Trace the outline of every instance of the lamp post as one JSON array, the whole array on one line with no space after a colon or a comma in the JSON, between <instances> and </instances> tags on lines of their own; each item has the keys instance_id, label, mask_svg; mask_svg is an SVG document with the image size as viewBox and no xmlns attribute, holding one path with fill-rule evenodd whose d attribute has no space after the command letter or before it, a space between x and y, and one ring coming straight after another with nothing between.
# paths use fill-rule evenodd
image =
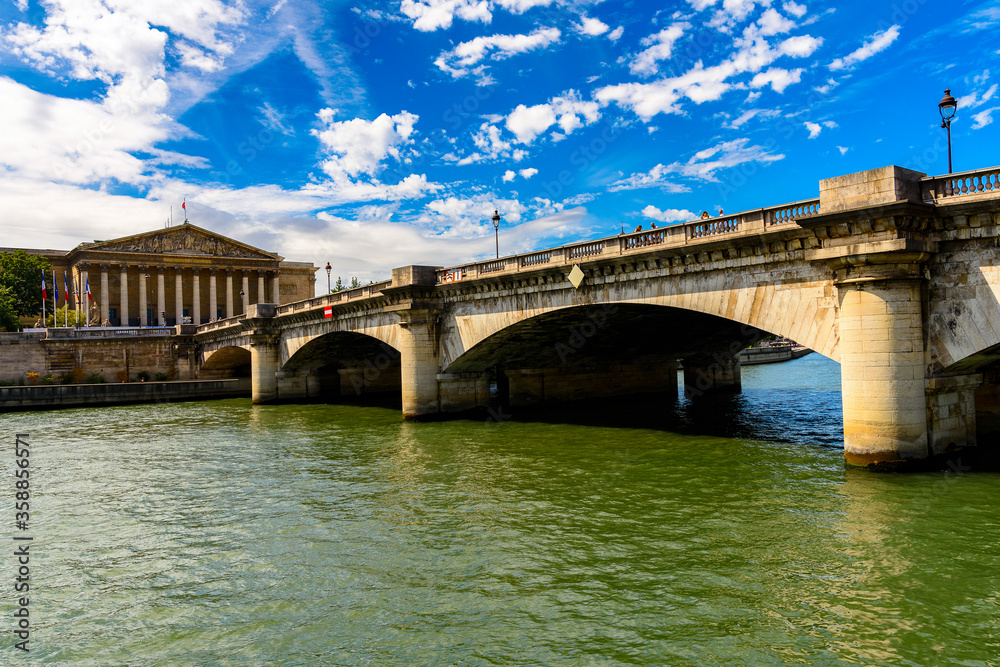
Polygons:
<instances>
[{"instance_id":1,"label":"lamp post","mask_svg":"<svg viewBox=\"0 0 1000 667\"><path fill-rule=\"evenodd\" d=\"M328 279L328 294L332 293L331 282L331 273L332 267L330 263L328 262L325 268L327 273Z\"/></svg>"},{"instance_id":2,"label":"lamp post","mask_svg":"<svg viewBox=\"0 0 1000 667\"><path fill-rule=\"evenodd\" d=\"M492 218L493 225L495 230L496 254L497 259L499 259L498 231L499 226L501 219L498 213L498 210L495 210L495 214Z\"/></svg>"},{"instance_id":3,"label":"lamp post","mask_svg":"<svg viewBox=\"0 0 1000 667\"><path fill-rule=\"evenodd\" d=\"M948 145L948 150L949 174L952 173L952 156L950 126L953 119L957 111L957 102L951 94L950 89L945 89L945 95L939 103L939 112L942 118L942 122L941 127L947 129Z\"/></svg>"}]
</instances>

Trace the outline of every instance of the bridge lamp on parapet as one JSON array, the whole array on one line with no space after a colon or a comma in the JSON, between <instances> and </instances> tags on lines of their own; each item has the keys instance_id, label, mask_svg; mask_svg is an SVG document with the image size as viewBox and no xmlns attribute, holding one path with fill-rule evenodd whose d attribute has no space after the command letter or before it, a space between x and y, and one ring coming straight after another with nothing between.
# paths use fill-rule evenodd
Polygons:
<instances>
[{"instance_id":1,"label":"bridge lamp on parapet","mask_svg":"<svg viewBox=\"0 0 1000 667\"><path fill-rule=\"evenodd\" d=\"M950 94L950 89L945 89L945 95L938 105L942 121L941 127L947 129L948 145L948 150L949 174L952 173L952 154L950 129L951 123L957 111L957 100Z\"/></svg>"},{"instance_id":2,"label":"bridge lamp on parapet","mask_svg":"<svg viewBox=\"0 0 1000 667\"><path fill-rule=\"evenodd\" d=\"M327 273L328 279L328 294L332 293L331 280L331 276L332 266L328 261L325 268Z\"/></svg>"},{"instance_id":3,"label":"bridge lamp on parapet","mask_svg":"<svg viewBox=\"0 0 1000 667\"><path fill-rule=\"evenodd\" d=\"M147 326L151 327L153 326L152 321L153 318L150 315L151 311L152 297L152 287L151 278L150 274L146 273L144 277L146 282L148 295L147 306L147 311L145 315L148 319Z\"/></svg>"},{"instance_id":4,"label":"bridge lamp on parapet","mask_svg":"<svg viewBox=\"0 0 1000 667\"><path fill-rule=\"evenodd\" d=\"M495 210L495 214L492 218L493 225L495 230L496 254L497 259L499 259L498 231L499 225L501 220L501 216L499 215L498 210Z\"/></svg>"}]
</instances>

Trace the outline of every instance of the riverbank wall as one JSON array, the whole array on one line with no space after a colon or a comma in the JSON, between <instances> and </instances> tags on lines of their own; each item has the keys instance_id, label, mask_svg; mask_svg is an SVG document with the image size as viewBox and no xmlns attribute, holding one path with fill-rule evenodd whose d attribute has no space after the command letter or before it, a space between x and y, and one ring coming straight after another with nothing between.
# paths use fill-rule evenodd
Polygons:
<instances>
[{"instance_id":1,"label":"riverbank wall","mask_svg":"<svg viewBox=\"0 0 1000 667\"><path fill-rule=\"evenodd\" d=\"M162 403L236 397L249 397L251 391L250 378L233 378L206 380L148 382L0 387L0 412L5 412L149 403Z\"/></svg>"}]
</instances>

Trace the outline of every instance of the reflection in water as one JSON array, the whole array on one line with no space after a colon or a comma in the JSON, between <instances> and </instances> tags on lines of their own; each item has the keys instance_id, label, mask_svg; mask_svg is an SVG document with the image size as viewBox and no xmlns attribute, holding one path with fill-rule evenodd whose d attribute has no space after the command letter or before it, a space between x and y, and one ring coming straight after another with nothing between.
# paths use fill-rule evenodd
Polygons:
<instances>
[{"instance_id":1,"label":"reflection in water","mask_svg":"<svg viewBox=\"0 0 1000 667\"><path fill-rule=\"evenodd\" d=\"M991 474L874 475L841 466L838 366L813 355L781 366L744 369L744 394L718 403L669 402L626 414L612 427L591 413L495 422L402 423L396 410L328 405L252 406L240 400L0 416L6 432L30 430L36 445L38 541L45 555L37 616L52 631L40 632L31 656L41 664L272 664L365 665L442 664L995 664L1000 651L1000 537L998 529L999 476Z\"/></svg>"}]
</instances>

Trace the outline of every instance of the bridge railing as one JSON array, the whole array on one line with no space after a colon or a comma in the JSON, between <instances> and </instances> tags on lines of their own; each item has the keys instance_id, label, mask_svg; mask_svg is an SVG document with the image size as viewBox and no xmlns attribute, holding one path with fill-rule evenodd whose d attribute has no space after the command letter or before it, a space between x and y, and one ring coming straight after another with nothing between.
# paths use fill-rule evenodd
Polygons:
<instances>
[{"instance_id":1,"label":"bridge railing","mask_svg":"<svg viewBox=\"0 0 1000 667\"><path fill-rule=\"evenodd\" d=\"M561 247L437 270L437 284L446 284L493 274L508 273L537 269L546 265L566 265L599 258L647 251L659 247L675 247L716 241L724 237L763 233L778 225L793 225L797 219L819 213L820 202L818 198L785 204L778 206L635 232L598 240L575 243Z\"/></svg>"},{"instance_id":2,"label":"bridge railing","mask_svg":"<svg viewBox=\"0 0 1000 667\"><path fill-rule=\"evenodd\" d=\"M927 202L932 203L959 198L968 198L973 196L1000 192L1000 167L981 169L921 179L922 199Z\"/></svg>"},{"instance_id":3,"label":"bridge railing","mask_svg":"<svg viewBox=\"0 0 1000 667\"><path fill-rule=\"evenodd\" d=\"M245 316L241 314L233 317L219 319L214 321L199 325L197 330L198 334L231 327L239 324L239 323Z\"/></svg>"},{"instance_id":4,"label":"bridge railing","mask_svg":"<svg viewBox=\"0 0 1000 667\"><path fill-rule=\"evenodd\" d=\"M360 299L366 299L380 294L383 289L391 286L391 279L355 288L343 290L305 300L282 305L276 309L279 316L286 314L343 303Z\"/></svg>"}]
</instances>

